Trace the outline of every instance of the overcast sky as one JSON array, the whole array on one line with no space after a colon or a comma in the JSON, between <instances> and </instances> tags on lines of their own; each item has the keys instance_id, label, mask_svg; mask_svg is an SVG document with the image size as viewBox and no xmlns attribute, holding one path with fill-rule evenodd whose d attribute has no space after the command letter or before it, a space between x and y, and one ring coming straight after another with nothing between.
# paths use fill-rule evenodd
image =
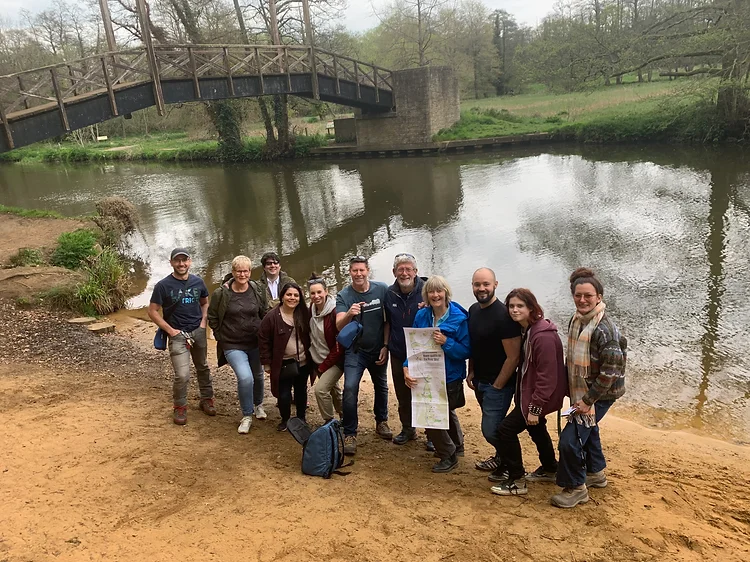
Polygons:
<instances>
[{"instance_id":1,"label":"overcast sky","mask_svg":"<svg viewBox=\"0 0 750 562\"><path fill-rule=\"evenodd\" d=\"M550 12L556 0L483 0L484 4L491 10L499 8L504 9L515 16L519 23L534 25ZM373 15L370 0L348 0L349 7L346 11L343 24L351 30L360 31L373 27L377 24L377 18ZM0 15L11 20L18 20L20 11L25 8L33 12L40 11L53 4L53 0L0 0ZM389 0L371 0L376 8L385 5ZM68 0L74 2L80 0Z\"/></svg>"}]
</instances>

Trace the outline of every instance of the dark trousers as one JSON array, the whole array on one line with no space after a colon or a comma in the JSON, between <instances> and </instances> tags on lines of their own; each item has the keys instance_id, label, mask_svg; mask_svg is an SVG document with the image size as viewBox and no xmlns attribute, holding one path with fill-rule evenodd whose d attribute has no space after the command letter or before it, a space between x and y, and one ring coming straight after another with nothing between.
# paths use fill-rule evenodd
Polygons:
<instances>
[{"instance_id":1,"label":"dark trousers","mask_svg":"<svg viewBox=\"0 0 750 562\"><path fill-rule=\"evenodd\" d=\"M588 428L573 422L568 422L560 436L559 445L560 461L556 478L557 485L564 488L572 488L580 486L586 482L586 473L595 473L605 469L606 463L601 444L599 428L599 423L615 401L600 401L595 403L595 413L596 425Z\"/></svg>"},{"instance_id":2,"label":"dark trousers","mask_svg":"<svg viewBox=\"0 0 750 562\"><path fill-rule=\"evenodd\" d=\"M390 353L392 378L398 403L398 413L400 422L403 430L409 431L413 430L412 421L412 409L411 405L412 399L411 389L405 384L403 363L404 359L397 357Z\"/></svg>"},{"instance_id":3,"label":"dark trousers","mask_svg":"<svg viewBox=\"0 0 750 562\"><path fill-rule=\"evenodd\" d=\"M456 452L457 448L463 447L464 443L464 438L458 417L455 410L449 410L449 430L437 429L426 429L427 439L431 441L435 447L435 451L440 459L446 459L452 457Z\"/></svg>"},{"instance_id":4,"label":"dark trousers","mask_svg":"<svg viewBox=\"0 0 750 562\"><path fill-rule=\"evenodd\" d=\"M531 426L527 424L520 407L516 406L504 419L500 425L498 432L502 462L508 471L510 480L515 480L524 476L525 472L522 456L522 451L518 435L526 429L536 446L542 467L548 472L555 473L557 469L557 462L553 445L546 426L546 421L545 417L540 417L537 425Z\"/></svg>"},{"instance_id":5,"label":"dark trousers","mask_svg":"<svg viewBox=\"0 0 750 562\"><path fill-rule=\"evenodd\" d=\"M306 416L307 398L307 383L311 368L309 364L300 367L298 376L285 378L279 378L279 390L278 405L282 421L287 421L291 416L292 388L294 391L294 399L296 410L296 417L304 421Z\"/></svg>"}]
</instances>

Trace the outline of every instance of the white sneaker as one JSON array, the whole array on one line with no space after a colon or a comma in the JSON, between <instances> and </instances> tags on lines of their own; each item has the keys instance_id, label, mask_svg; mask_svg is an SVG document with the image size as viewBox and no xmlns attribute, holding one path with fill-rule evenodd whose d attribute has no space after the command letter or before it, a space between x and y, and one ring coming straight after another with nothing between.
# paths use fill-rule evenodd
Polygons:
<instances>
[{"instance_id":1,"label":"white sneaker","mask_svg":"<svg viewBox=\"0 0 750 562\"><path fill-rule=\"evenodd\" d=\"M249 433L252 423L252 416L244 416L242 419L240 424L238 428L238 434L245 434Z\"/></svg>"},{"instance_id":2,"label":"white sneaker","mask_svg":"<svg viewBox=\"0 0 750 562\"><path fill-rule=\"evenodd\" d=\"M263 404L258 404L260 405L255 406L254 413L255 411L255 417L260 420L263 420L267 418L267 414L262 405Z\"/></svg>"}]
</instances>

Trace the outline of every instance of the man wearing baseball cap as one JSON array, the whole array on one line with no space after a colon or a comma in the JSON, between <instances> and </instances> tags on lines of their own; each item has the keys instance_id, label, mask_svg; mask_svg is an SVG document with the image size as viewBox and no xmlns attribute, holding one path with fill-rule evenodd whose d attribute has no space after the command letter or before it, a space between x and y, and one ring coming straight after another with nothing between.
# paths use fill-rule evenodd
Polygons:
<instances>
[{"instance_id":1,"label":"man wearing baseball cap","mask_svg":"<svg viewBox=\"0 0 750 562\"><path fill-rule=\"evenodd\" d=\"M189 273L191 262L190 252L185 248L175 248L171 253L169 261L174 271L156 284L150 300L148 314L152 321L168 335L170 357L175 374L173 389L174 413L173 418L174 424L183 425L187 423L187 392L190 375L190 360L191 356L196 369L200 394L200 409L209 416L215 416L214 394L210 371L207 361L207 342L206 331L208 304L208 290L203 280L199 277Z\"/></svg>"}]
</instances>

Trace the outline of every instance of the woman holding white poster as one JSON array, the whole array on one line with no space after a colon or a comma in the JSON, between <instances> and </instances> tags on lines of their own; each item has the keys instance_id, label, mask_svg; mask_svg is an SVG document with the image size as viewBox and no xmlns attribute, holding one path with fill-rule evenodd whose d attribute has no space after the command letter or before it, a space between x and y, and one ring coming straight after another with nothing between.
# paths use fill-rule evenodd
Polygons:
<instances>
[{"instance_id":1,"label":"woman holding white poster","mask_svg":"<svg viewBox=\"0 0 750 562\"><path fill-rule=\"evenodd\" d=\"M455 409L465 406L463 382L466 377L466 361L471 355L468 326L468 313L460 304L451 301L452 292L446 280L440 276L431 276L423 286L423 300L429 305L418 311L414 320L413 328L427 328L434 327L433 338L434 342L441 347L445 358L445 374L447 386L449 417L449 429L427 429L427 438L432 441L440 461L432 467L432 471L438 473L446 473L454 469L458 464L457 455L463 455L464 446L462 430ZM418 380L409 376L408 359L404 364L404 376L407 386L413 389L417 387Z\"/></svg>"}]
</instances>

